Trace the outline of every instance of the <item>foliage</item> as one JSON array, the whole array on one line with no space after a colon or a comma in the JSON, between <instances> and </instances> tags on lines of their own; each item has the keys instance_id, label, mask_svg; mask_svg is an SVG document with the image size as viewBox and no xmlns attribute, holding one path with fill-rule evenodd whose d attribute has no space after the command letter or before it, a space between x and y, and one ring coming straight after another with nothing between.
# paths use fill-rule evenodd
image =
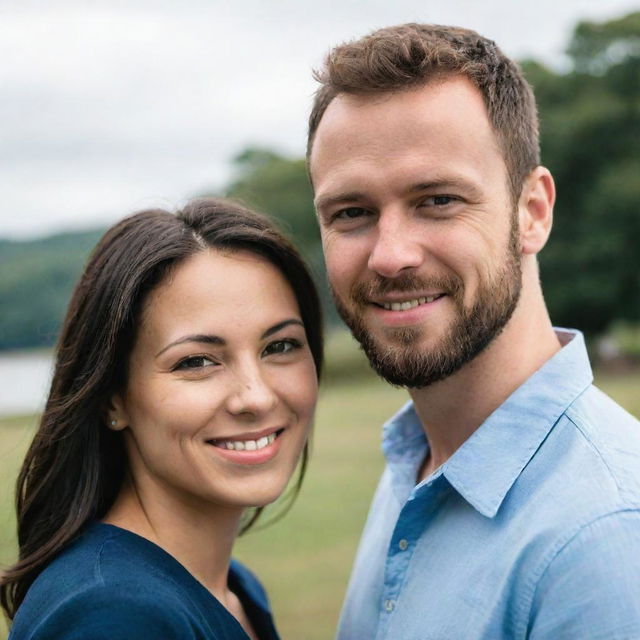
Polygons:
<instances>
[{"instance_id":1,"label":"foliage","mask_svg":"<svg viewBox=\"0 0 640 640\"><path fill-rule=\"evenodd\" d=\"M237 176L227 188L226 193L229 197L236 198L274 218L284 232L292 238L309 264L320 292L325 314L334 325L338 320L331 301L331 297L327 284L324 262L315 210L313 204L313 195L304 158L288 158L269 149L250 147L234 158Z\"/></svg>"},{"instance_id":2,"label":"foliage","mask_svg":"<svg viewBox=\"0 0 640 640\"><path fill-rule=\"evenodd\" d=\"M523 62L523 68L535 91L541 118L541 140L544 161L556 179L558 195L554 228L549 244L540 256L544 290L554 324L580 327L593 337L607 332L616 322L640 322L640 217L637 212L640 191L640 11L604 23L580 22L576 27L567 49L571 64L569 70L560 74L534 61ZM61 235L42 240L18 243L0 240L0 349L50 345L54 341L74 281L98 232ZM330 320L337 322L327 285L311 190L303 159L288 157L268 149L250 147L235 157L236 175L224 192L275 217L294 240L312 266Z\"/></svg>"},{"instance_id":3,"label":"foliage","mask_svg":"<svg viewBox=\"0 0 640 640\"><path fill-rule=\"evenodd\" d=\"M612 328L612 333L615 344L621 353L637 362L640 361L640 324L632 325L624 323L618 323Z\"/></svg>"},{"instance_id":4,"label":"foliage","mask_svg":"<svg viewBox=\"0 0 640 640\"><path fill-rule=\"evenodd\" d=\"M18 242L0 241L0 350L45 346L49 346L55 341L74 284L90 250L102 233L98 230L79 233L66 233L39 240Z\"/></svg>"},{"instance_id":5,"label":"foliage","mask_svg":"<svg viewBox=\"0 0 640 640\"><path fill-rule=\"evenodd\" d=\"M238 176L227 188L228 195L248 203L278 219L284 231L294 235L299 246L309 257L320 240L313 202L313 196L306 170L305 159L290 159L270 150L259 148L248 148L233 159Z\"/></svg>"},{"instance_id":6,"label":"foliage","mask_svg":"<svg viewBox=\"0 0 640 640\"><path fill-rule=\"evenodd\" d=\"M573 62L575 70L580 73L595 74L605 73L612 67L640 56L640 12L635 12L626 16L603 23L597 23L586 21L580 22L575 29L567 51Z\"/></svg>"},{"instance_id":7,"label":"foliage","mask_svg":"<svg viewBox=\"0 0 640 640\"><path fill-rule=\"evenodd\" d=\"M637 247L640 236L640 219L637 208L640 198L640 159L637 154L640 143L640 11L620 19L600 24L584 22L577 26L568 50L574 69L564 74L555 73L535 63L525 63L523 67L535 90L541 116L541 141L544 160L556 179L558 194L554 227L549 244L540 257L544 289L554 322L561 325L579 327L591 335L602 334L618 320L640 321L640 253Z\"/></svg>"}]
</instances>

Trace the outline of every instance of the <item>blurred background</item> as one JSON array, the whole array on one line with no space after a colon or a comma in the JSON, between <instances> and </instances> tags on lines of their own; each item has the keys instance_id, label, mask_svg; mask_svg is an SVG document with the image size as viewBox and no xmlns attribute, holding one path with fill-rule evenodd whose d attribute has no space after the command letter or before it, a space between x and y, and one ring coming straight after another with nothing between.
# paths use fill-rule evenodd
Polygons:
<instances>
[{"instance_id":1,"label":"blurred background","mask_svg":"<svg viewBox=\"0 0 640 640\"><path fill-rule=\"evenodd\" d=\"M278 218L311 262L326 301L330 333L327 370L316 427L313 458L302 495L286 518L241 540L237 553L261 575L270 592L283 639L312 640L332 637L357 540L382 463L378 447L381 423L405 400L405 394L376 380L356 346L338 323L328 301L320 246L304 162L306 120L315 86L311 74L331 46L379 27L409 21L461 24L496 40L507 54L520 61L536 93L540 110L543 163L553 172L558 188L554 232L540 258L544 290L554 323L584 330L595 362L597 382L637 417L640 412L640 4L623 0L538 0L534 4L504 0L393 1L219 0L96 2L4 0L0 3L0 437L0 567L14 559L13 482L45 396L55 339L74 283L89 252L106 226L133 211L154 206L175 208L191 196L209 194L235 196Z\"/></svg>"}]
</instances>

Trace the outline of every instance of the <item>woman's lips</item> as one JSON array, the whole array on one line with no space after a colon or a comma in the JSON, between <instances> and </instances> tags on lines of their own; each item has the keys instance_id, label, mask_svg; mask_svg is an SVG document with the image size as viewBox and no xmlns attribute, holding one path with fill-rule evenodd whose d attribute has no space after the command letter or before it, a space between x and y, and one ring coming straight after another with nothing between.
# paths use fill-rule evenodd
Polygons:
<instances>
[{"instance_id":1,"label":"woman's lips","mask_svg":"<svg viewBox=\"0 0 640 640\"><path fill-rule=\"evenodd\" d=\"M207 444L215 448L216 453L229 460L242 464L259 464L265 462L275 456L280 446L281 436L286 429L272 429L255 434L232 436L216 439L207 440Z\"/></svg>"}]
</instances>

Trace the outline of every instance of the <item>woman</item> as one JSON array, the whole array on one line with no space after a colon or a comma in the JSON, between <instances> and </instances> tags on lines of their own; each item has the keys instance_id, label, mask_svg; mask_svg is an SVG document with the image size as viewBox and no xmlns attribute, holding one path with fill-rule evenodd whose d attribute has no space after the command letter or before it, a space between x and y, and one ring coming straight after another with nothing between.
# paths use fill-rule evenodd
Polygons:
<instances>
[{"instance_id":1,"label":"woman","mask_svg":"<svg viewBox=\"0 0 640 640\"><path fill-rule=\"evenodd\" d=\"M2 604L12 621L11 640L174 638L266 640L277 637L263 589L248 570L229 559L236 535L254 522L262 507L282 494L300 459L301 479L307 458L307 445L322 360L321 313L315 287L299 255L265 218L227 201L203 199L191 202L177 216L158 209L137 213L111 228L97 246L72 297L58 346L56 366L47 405L18 479L18 534L21 559L2 576Z\"/></svg>"}]
</instances>

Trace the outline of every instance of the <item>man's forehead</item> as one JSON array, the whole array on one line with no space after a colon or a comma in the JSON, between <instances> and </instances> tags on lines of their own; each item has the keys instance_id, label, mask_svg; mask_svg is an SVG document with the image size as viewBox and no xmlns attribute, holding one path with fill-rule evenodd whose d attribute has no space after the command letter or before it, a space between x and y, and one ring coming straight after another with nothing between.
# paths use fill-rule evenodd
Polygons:
<instances>
[{"instance_id":1,"label":"man's forehead","mask_svg":"<svg viewBox=\"0 0 640 640\"><path fill-rule=\"evenodd\" d=\"M489 151L500 153L499 144L489 120L482 96L476 87L465 78L457 77L446 81L420 86L410 90L374 95L338 95L328 107L317 131L310 159L310 173L316 187L318 178L323 177L326 171L344 170L355 163L383 165L401 161L409 155L425 154L435 163L445 163L458 157L468 156L473 162L482 162Z\"/></svg>"},{"instance_id":2,"label":"man's forehead","mask_svg":"<svg viewBox=\"0 0 640 640\"><path fill-rule=\"evenodd\" d=\"M465 122L471 114L489 125L488 115L481 92L471 81L462 76L455 76L399 90L380 93L352 94L340 93L329 103L318 125L310 155L311 163L319 140L332 135L343 135L345 131L354 130L363 119L378 120L382 126L388 121L398 119L410 125L409 118L422 118L426 123L431 118L459 113Z\"/></svg>"}]
</instances>

